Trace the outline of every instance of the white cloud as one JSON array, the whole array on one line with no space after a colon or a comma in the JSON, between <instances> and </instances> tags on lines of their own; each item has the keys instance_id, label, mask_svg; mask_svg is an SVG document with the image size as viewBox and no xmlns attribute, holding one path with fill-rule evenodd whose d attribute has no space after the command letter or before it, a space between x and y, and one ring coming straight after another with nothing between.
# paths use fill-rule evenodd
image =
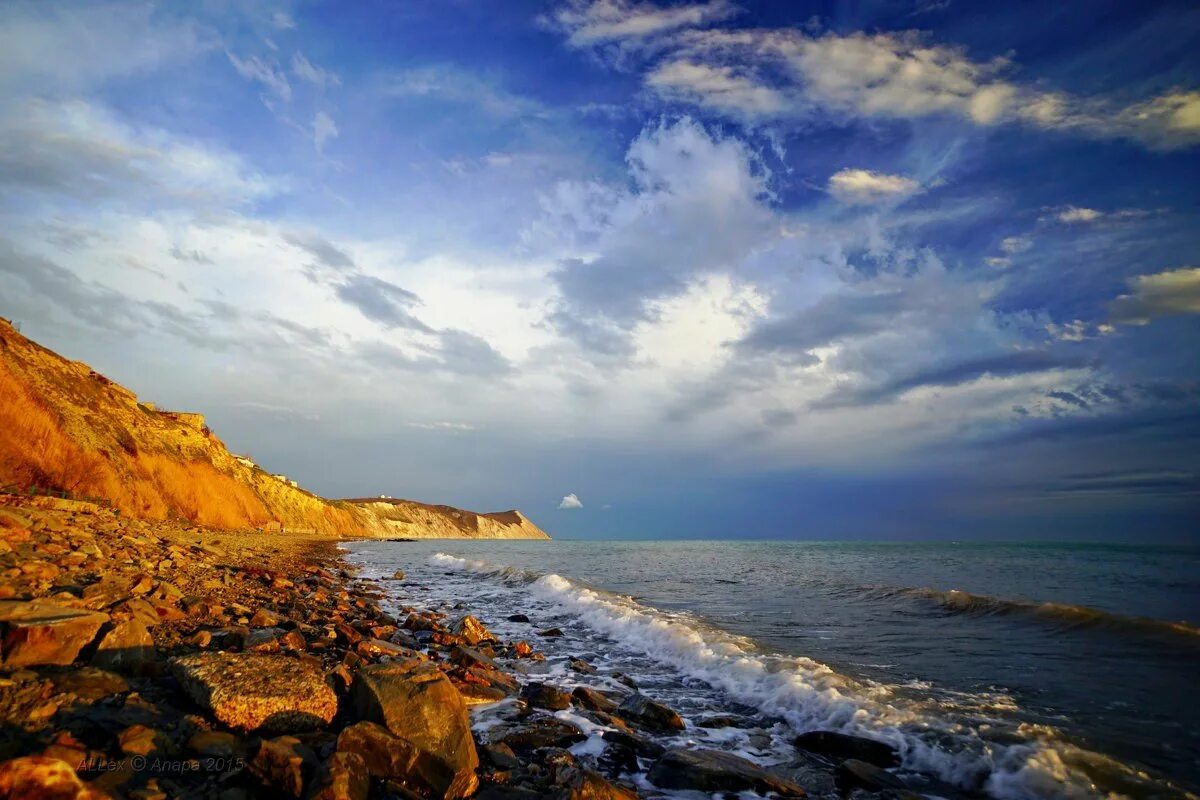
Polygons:
<instances>
[{"instance_id":1,"label":"white cloud","mask_svg":"<svg viewBox=\"0 0 1200 800\"><path fill-rule=\"evenodd\" d=\"M1113 326L1107 323L1095 324L1083 320L1077 319L1058 324L1049 322L1045 327L1046 332L1055 340L1077 342L1109 335L1114 332Z\"/></svg>"},{"instance_id":2,"label":"white cloud","mask_svg":"<svg viewBox=\"0 0 1200 800\"><path fill-rule=\"evenodd\" d=\"M1100 219L1105 215L1101 212L1092 208L1070 206L1054 214L1054 217L1057 221L1068 224L1083 223L1089 223Z\"/></svg>"},{"instance_id":3,"label":"white cloud","mask_svg":"<svg viewBox=\"0 0 1200 800\"><path fill-rule=\"evenodd\" d=\"M282 185L250 169L236 154L153 127L129 125L100 105L77 100L61 102L32 99L12 104L0 117L0 178L7 184L36 189L47 189L77 196L118 196L128 202L161 202L167 199L190 204L245 204L281 192Z\"/></svg>"},{"instance_id":4,"label":"white cloud","mask_svg":"<svg viewBox=\"0 0 1200 800\"><path fill-rule=\"evenodd\" d=\"M278 29L283 30L292 30L297 28L297 24L292 16L284 10L278 10L273 13L271 20L272 24Z\"/></svg>"},{"instance_id":5,"label":"white cloud","mask_svg":"<svg viewBox=\"0 0 1200 800\"><path fill-rule=\"evenodd\" d=\"M810 35L798 29L697 29L723 18L727 10L695 5L658 9L606 0L590 4L575 4L557 17L573 45L617 46L645 57L651 64L644 77L647 87L668 99L688 101L720 113L765 120L804 117L817 110L843 116L913 118L936 114L953 115L982 126L1015 123L1103 138L1129 138L1153 148L1171 149L1200 143L1200 91L1178 88L1130 105L1109 97L1081 97L1013 80L1014 65L1008 57L976 61L962 47L934 42L918 31Z\"/></svg>"},{"instance_id":6,"label":"white cloud","mask_svg":"<svg viewBox=\"0 0 1200 800\"><path fill-rule=\"evenodd\" d=\"M563 510L583 509L583 505L575 493L571 493L564 496L558 505L558 509Z\"/></svg>"},{"instance_id":7,"label":"white cloud","mask_svg":"<svg viewBox=\"0 0 1200 800\"><path fill-rule=\"evenodd\" d=\"M310 62L301 52L297 51L293 56L291 64L293 74L297 77L308 82L321 89L326 89L341 85L341 78L335 73Z\"/></svg>"},{"instance_id":8,"label":"white cloud","mask_svg":"<svg viewBox=\"0 0 1200 800\"><path fill-rule=\"evenodd\" d=\"M846 168L829 177L828 189L832 196L847 205L869 205L903 200L920 191L921 187L919 182L911 178L867 170Z\"/></svg>"},{"instance_id":9,"label":"white cloud","mask_svg":"<svg viewBox=\"0 0 1200 800\"><path fill-rule=\"evenodd\" d=\"M292 88L286 76L277 64L265 60L256 56L250 56L244 59L240 58L230 51L226 51L228 59L238 73L245 79L260 83L272 93L286 102L292 99Z\"/></svg>"},{"instance_id":10,"label":"white cloud","mask_svg":"<svg viewBox=\"0 0 1200 800\"><path fill-rule=\"evenodd\" d=\"M662 7L649 2L635 3L628 0L586 0L571 3L555 13L552 18L555 24L569 34L568 41L575 46L583 46L616 40L643 39L687 27L692 27L728 18L738 13L738 8L726 0L710 0L704 3L682 4L666 7Z\"/></svg>"},{"instance_id":11,"label":"white cloud","mask_svg":"<svg viewBox=\"0 0 1200 800\"><path fill-rule=\"evenodd\" d=\"M1144 325L1157 318L1176 315L1200 313L1200 267L1187 267L1148 275L1137 276L1130 281L1131 294L1122 295L1112 302L1110 310L1113 321L1121 324Z\"/></svg>"},{"instance_id":12,"label":"white cloud","mask_svg":"<svg viewBox=\"0 0 1200 800\"><path fill-rule=\"evenodd\" d=\"M410 422L406 423L406 427L424 430L460 432L475 431L476 427L470 424L448 421L436 421L432 422Z\"/></svg>"},{"instance_id":13,"label":"white cloud","mask_svg":"<svg viewBox=\"0 0 1200 800\"><path fill-rule=\"evenodd\" d=\"M329 115L322 111L318 111L314 117L312 126L314 144L318 152L323 152L326 143L339 135L339 130L333 119Z\"/></svg>"},{"instance_id":14,"label":"white cloud","mask_svg":"<svg viewBox=\"0 0 1200 800\"><path fill-rule=\"evenodd\" d=\"M1008 254L1017 254L1026 251L1032 247L1033 242L1031 238L1026 236L1011 236L1003 239L1000 246L1002 251Z\"/></svg>"}]
</instances>

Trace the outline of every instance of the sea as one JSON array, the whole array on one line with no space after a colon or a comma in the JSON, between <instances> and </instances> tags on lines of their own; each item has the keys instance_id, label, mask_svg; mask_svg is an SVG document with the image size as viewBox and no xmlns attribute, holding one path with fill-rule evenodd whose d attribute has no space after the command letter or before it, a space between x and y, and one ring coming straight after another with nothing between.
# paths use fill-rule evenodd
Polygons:
<instances>
[{"instance_id":1,"label":"sea","mask_svg":"<svg viewBox=\"0 0 1200 800\"><path fill-rule=\"evenodd\" d=\"M548 655L536 680L619 689L618 676L630 676L645 693L679 710L689 727L666 743L723 749L785 771L796 766L795 734L811 730L837 730L890 742L902 753L901 776L935 796L981 796L999 798L1195 798L1200 790L1200 548L1050 543L881 543L785 541L442 541L359 541L345 547L366 578L384 578L403 568L405 581L379 581L395 610L411 605L477 615L504 640L526 639ZM592 676L568 669L570 658L583 658L598 669ZM604 743L595 735L576 749L596 756ZM563 638L540 638L536 630L560 627ZM631 776L651 797L657 794L643 774ZM506 620L518 612L529 616L531 624ZM595 723L578 720L593 735Z\"/></svg>"}]
</instances>

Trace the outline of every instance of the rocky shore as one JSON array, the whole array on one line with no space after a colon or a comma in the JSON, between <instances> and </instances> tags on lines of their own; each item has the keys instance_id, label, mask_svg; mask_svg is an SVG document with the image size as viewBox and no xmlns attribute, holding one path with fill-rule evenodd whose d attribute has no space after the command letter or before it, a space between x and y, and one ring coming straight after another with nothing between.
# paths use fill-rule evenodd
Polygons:
<instances>
[{"instance_id":1,"label":"rocky shore","mask_svg":"<svg viewBox=\"0 0 1200 800\"><path fill-rule=\"evenodd\" d=\"M619 692L578 685L571 691L532 679L521 666L539 661L538 643L557 633L531 625L527 639L501 643L469 610L449 615L417 607L384 607L384 586L358 578L339 557L335 538L204 530L184 524L133 520L86 502L0 498L0 799L205 798L224 800L270 797L358 800L369 798L557 798L587 800L631 798L680 789L729 796L745 791L781 797L872 792L895 797L909 792L886 768L895 764L895 753L881 743L828 733L802 736L796 745L811 761L807 785L727 752L659 744L660 735L685 728L680 715L629 685ZM472 729L472 706L500 709L485 730ZM577 747L601 730L600 749ZM571 668L586 677L590 666L581 660Z\"/></svg>"}]
</instances>

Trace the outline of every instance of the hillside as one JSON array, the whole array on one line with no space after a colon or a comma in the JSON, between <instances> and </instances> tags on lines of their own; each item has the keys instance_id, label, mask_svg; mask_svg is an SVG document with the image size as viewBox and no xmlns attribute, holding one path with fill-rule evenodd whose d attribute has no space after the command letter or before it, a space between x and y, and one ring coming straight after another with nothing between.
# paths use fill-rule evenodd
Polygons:
<instances>
[{"instance_id":1,"label":"hillside","mask_svg":"<svg viewBox=\"0 0 1200 800\"><path fill-rule=\"evenodd\" d=\"M406 501L330 501L307 492L282 476L272 475L245 458L233 455L196 412L161 410L80 362L70 361L30 340L0 318L0 488L51 490L101 498L127 516L153 520L180 518L202 526L227 529L280 528L346 536L401 536L407 538L549 538L517 511L484 514Z\"/></svg>"}]
</instances>

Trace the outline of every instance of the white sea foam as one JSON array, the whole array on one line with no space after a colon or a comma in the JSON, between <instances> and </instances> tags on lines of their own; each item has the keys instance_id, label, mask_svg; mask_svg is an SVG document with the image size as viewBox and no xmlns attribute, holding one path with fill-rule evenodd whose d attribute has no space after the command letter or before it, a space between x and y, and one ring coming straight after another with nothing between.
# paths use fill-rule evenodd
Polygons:
<instances>
[{"instance_id":1,"label":"white sea foam","mask_svg":"<svg viewBox=\"0 0 1200 800\"><path fill-rule=\"evenodd\" d=\"M904 766L965 787L982 788L992 796L1005 799L1122 797L1126 792L1097 786L1100 775L1105 786L1129 790L1150 779L1111 759L1073 746L1050 729L1024 726L1017 732L1023 741L991 742L968 721L946 713L935 702L923 703L906 699L883 684L855 681L812 659L761 652L752 641L706 625L690 616L653 609L630 598L592 589L556 574L536 576L528 572L439 553L429 559L432 565L504 579L522 578L533 597L621 645L710 685L731 699L783 719L798 732L815 729L839 730L888 742L899 750Z\"/></svg>"}]
</instances>

